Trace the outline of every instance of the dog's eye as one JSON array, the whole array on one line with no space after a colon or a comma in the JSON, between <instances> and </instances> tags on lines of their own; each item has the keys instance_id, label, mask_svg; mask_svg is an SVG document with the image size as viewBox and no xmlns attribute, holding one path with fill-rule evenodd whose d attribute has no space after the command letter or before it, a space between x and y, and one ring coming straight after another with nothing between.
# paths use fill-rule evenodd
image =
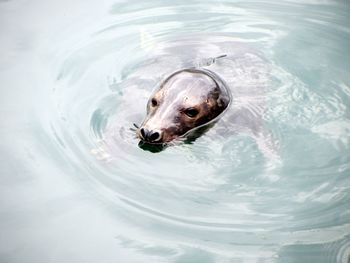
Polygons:
<instances>
[{"instance_id":1,"label":"dog's eye","mask_svg":"<svg viewBox=\"0 0 350 263\"><path fill-rule=\"evenodd\" d=\"M152 106L155 107L159 104L158 103L156 99L154 98L152 98L151 103Z\"/></svg>"},{"instance_id":2,"label":"dog's eye","mask_svg":"<svg viewBox=\"0 0 350 263\"><path fill-rule=\"evenodd\" d=\"M197 116L199 112L196 108L189 108L184 111L184 112L188 117L193 118Z\"/></svg>"}]
</instances>

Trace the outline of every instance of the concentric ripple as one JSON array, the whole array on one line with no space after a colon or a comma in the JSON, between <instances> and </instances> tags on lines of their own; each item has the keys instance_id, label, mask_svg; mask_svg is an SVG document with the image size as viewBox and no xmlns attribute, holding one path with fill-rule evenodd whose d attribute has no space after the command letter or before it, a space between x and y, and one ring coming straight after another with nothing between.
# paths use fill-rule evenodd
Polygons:
<instances>
[{"instance_id":1,"label":"concentric ripple","mask_svg":"<svg viewBox=\"0 0 350 263\"><path fill-rule=\"evenodd\" d=\"M119 243L114 246L104 246L108 258L112 259L124 255L129 255L124 262L350 262L350 76L348 72L350 65L350 5L344 1L202 1L129 1L106 2L97 9L94 22L90 12L83 13L70 25L56 23L56 31L48 33L40 39L39 61L45 66L47 87L44 97L45 102L34 107L35 120L30 135L40 145L35 152L52 171L60 171L66 183L81 188L87 206L97 203L96 213L112 225L97 226L104 234L101 244L109 244L109 238ZM206 67L220 74L232 89L233 101L231 108L217 124L192 144L175 144L157 153L141 150L134 129L144 119L146 103L151 93L167 75L177 70L189 67ZM48 189L55 188L54 184L44 180L42 185Z\"/></svg>"}]
</instances>

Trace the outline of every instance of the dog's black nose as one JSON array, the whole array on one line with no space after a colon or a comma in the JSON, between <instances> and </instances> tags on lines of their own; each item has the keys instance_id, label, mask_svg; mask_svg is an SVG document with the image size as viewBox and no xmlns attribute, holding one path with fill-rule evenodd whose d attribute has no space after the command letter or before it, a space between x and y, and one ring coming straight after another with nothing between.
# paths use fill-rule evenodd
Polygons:
<instances>
[{"instance_id":1,"label":"dog's black nose","mask_svg":"<svg viewBox=\"0 0 350 263\"><path fill-rule=\"evenodd\" d=\"M161 137L161 132L154 130L149 130L145 128L141 128L140 131L140 132L142 139L148 142L156 142L160 141Z\"/></svg>"}]
</instances>

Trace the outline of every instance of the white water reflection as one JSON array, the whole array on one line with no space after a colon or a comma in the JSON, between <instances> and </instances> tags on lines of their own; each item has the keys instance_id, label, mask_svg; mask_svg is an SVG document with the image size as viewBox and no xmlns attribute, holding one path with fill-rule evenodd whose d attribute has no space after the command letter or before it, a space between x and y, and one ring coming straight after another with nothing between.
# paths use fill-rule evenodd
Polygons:
<instances>
[{"instance_id":1,"label":"white water reflection","mask_svg":"<svg viewBox=\"0 0 350 263\"><path fill-rule=\"evenodd\" d=\"M349 96L349 5L344 1L283 1L276 3L269 1L178 1L174 2L152 1L145 3L134 1L94 3L61 1L55 2L32 1L0 1L1 58L0 63L1 94L0 99L0 165L1 169L0 214L0 262L349 262L350 213ZM145 152L137 146L137 140L130 128L142 120L149 94L165 76L180 68L204 64L212 58L225 53L234 54L232 60L221 60L213 66L236 88L235 110L246 107L261 118L255 127L265 128L254 134L225 119L192 144L176 145L158 153Z\"/></svg>"}]
</instances>

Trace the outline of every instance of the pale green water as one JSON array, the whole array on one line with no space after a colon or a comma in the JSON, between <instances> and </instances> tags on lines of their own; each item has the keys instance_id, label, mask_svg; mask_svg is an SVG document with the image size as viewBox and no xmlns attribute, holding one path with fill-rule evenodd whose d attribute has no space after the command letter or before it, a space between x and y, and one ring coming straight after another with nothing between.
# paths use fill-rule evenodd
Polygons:
<instances>
[{"instance_id":1,"label":"pale green water","mask_svg":"<svg viewBox=\"0 0 350 263\"><path fill-rule=\"evenodd\" d=\"M204 262L350 262L350 4L346 1L310 0L300 1L106 1L102 3L85 1L19 1L0 1L0 83L1 87L0 108L1 117L0 162L1 173L0 210L0 262ZM259 124L271 136L274 152L267 151L246 132L230 133L231 123L226 128L219 123L193 144L170 147L158 154L140 150L131 130L132 123L140 123L145 113L145 104L150 93L162 78L173 71L231 51L240 54L251 54L247 60L238 54L235 66L236 75L227 75L228 82L247 89L247 94L252 94L257 83L264 85L264 93L259 95L264 108ZM219 128L224 130L224 136L217 136ZM226 70L220 64L217 70Z\"/></svg>"}]
</instances>

